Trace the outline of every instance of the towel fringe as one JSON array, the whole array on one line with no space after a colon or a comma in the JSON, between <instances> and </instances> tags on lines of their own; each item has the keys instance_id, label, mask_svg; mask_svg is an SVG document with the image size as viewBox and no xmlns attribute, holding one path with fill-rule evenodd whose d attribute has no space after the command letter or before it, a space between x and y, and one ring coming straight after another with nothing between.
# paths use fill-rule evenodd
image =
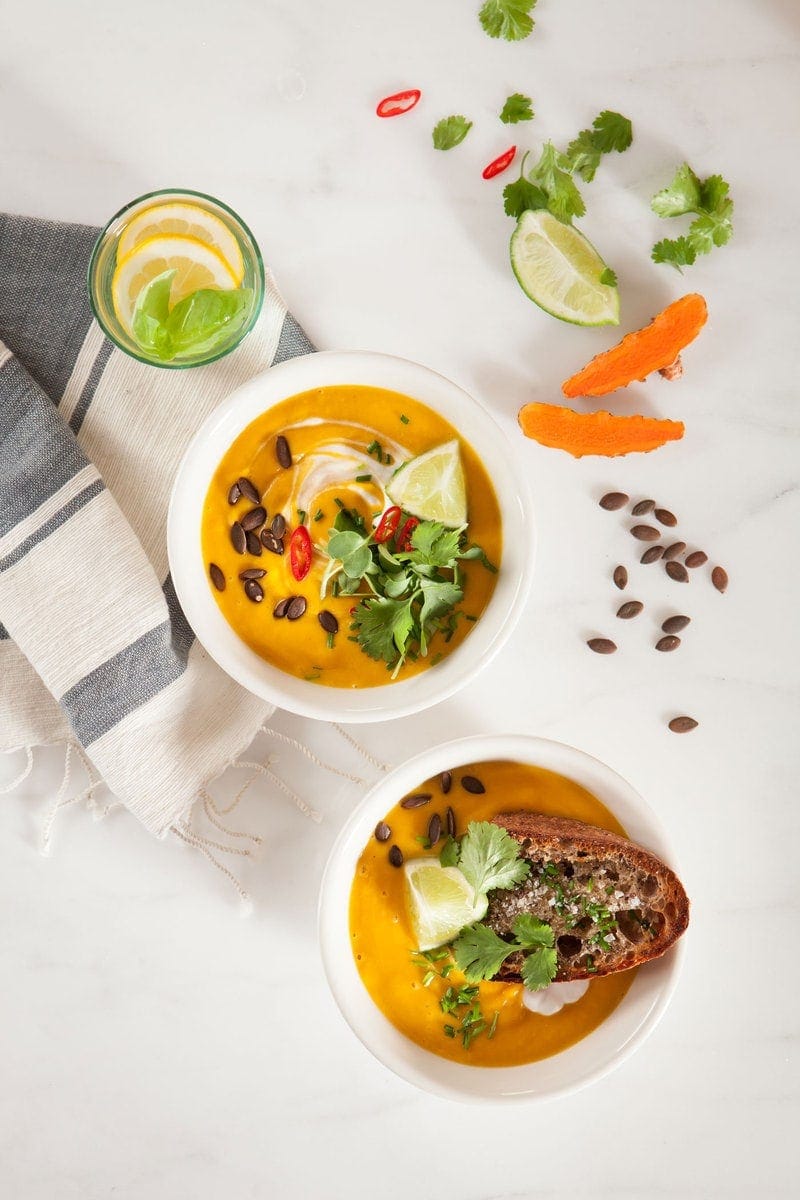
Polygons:
<instances>
[{"instance_id":1,"label":"towel fringe","mask_svg":"<svg viewBox=\"0 0 800 1200\"><path fill-rule=\"evenodd\" d=\"M50 855L50 838L56 817L61 808L69 805L77 801L79 796L66 797L71 775L71 763L74 744L71 740L65 743L65 751L64 770L61 783L52 806L43 824L41 832L40 853L46 857Z\"/></svg>"},{"instance_id":2,"label":"towel fringe","mask_svg":"<svg viewBox=\"0 0 800 1200\"><path fill-rule=\"evenodd\" d=\"M171 827L170 831L180 839L197 850L230 882L238 894L241 904L241 911L243 916L250 915L253 907L252 899L232 872L213 855L204 840L192 833L185 831L176 824Z\"/></svg>"},{"instance_id":3,"label":"towel fringe","mask_svg":"<svg viewBox=\"0 0 800 1200\"><path fill-rule=\"evenodd\" d=\"M273 756L269 756L264 764L238 759L233 761L231 765L238 768L250 770L258 774L268 777L286 796L290 798L301 812L317 823L321 823L322 815L314 809L301 797L296 793L278 776L269 767L275 760Z\"/></svg>"},{"instance_id":4,"label":"towel fringe","mask_svg":"<svg viewBox=\"0 0 800 1200\"><path fill-rule=\"evenodd\" d=\"M25 781L32 772L34 760L33 757L33 747L26 745L7 752L9 754L15 753L19 750L24 750L26 755L26 765L18 776L10 782L0 787L0 795L6 795L11 793Z\"/></svg>"},{"instance_id":5,"label":"towel fringe","mask_svg":"<svg viewBox=\"0 0 800 1200\"><path fill-rule=\"evenodd\" d=\"M339 724L334 722L333 727L358 753L374 766L382 772L386 773L390 771L391 767L373 755Z\"/></svg>"},{"instance_id":6,"label":"towel fringe","mask_svg":"<svg viewBox=\"0 0 800 1200\"><path fill-rule=\"evenodd\" d=\"M358 775L354 775L322 760L302 743L287 735L264 724L260 727L259 731L297 750L313 763L323 769L358 785L366 785L367 781Z\"/></svg>"}]
</instances>

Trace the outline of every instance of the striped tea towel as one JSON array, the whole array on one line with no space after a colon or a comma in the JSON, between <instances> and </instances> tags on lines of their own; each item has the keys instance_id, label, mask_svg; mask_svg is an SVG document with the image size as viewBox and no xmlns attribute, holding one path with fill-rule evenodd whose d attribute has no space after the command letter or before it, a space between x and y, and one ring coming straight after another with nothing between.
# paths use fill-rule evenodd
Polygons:
<instances>
[{"instance_id":1,"label":"striped tea towel","mask_svg":"<svg viewBox=\"0 0 800 1200\"><path fill-rule=\"evenodd\" d=\"M315 349L286 307L268 274L263 311L253 331L233 354L204 367L172 372L139 363L111 346L92 317L86 291L86 268L97 229L0 214L0 687L0 751L65 741L89 761L110 790L151 831L160 836L186 821L197 793L248 745L273 708L229 680L194 639L179 606L169 574L165 538L168 502L175 471L189 440L218 402L243 382L277 362Z\"/></svg>"}]
</instances>

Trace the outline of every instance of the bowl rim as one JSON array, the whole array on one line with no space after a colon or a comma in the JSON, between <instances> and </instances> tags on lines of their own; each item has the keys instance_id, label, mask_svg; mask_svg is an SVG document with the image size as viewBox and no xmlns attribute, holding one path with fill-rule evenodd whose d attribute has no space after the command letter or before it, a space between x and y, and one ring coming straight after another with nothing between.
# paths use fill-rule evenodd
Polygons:
<instances>
[{"instance_id":1,"label":"bowl rim","mask_svg":"<svg viewBox=\"0 0 800 1200\"><path fill-rule=\"evenodd\" d=\"M506 643L523 612L531 586L535 559L536 533L531 494L511 442L484 405L456 383L428 367L403 358L369 351L326 351L297 356L274 365L237 388L208 416L186 449L174 480L167 520L167 544L169 564L178 599L199 642L223 670L251 692L284 709L306 717L352 723L381 721L414 714L443 700L467 685ZM313 387L346 385L373 386L408 394L455 424L459 435L475 446L476 437L462 431L462 425L481 434L479 453L492 478L503 522L503 552L496 584L486 609L467 638L437 665L405 680L366 688L336 688L320 686L280 670L252 651L230 626L211 595L200 545L200 517L210 479L225 450L254 419L281 401ZM486 458L493 460L498 472L493 472Z\"/></svg>"},{"instance_id":2,"label":"bowl rim","mask_svg":"<svg viewBox=\"0 0 800 1200\"><path fill-rule=\"evenodd\" d=\"M656 996L634 1030L607 1059L577 1077L536 1092L518 1087L520 1072L534 1072L538 1066L564 1060L595 1037L626 1006L642 975L638 973L631 988L606 1020L579 1042L549 1058L515 1067L479 1068L453 1062L421 1049L392 1025L369 997L351 955L343 960L342 949L349 940L349 895L356 862L375 825L401 796L438 771L489 760L510 760L558 771L590 790L615 814L635 841L641 841L678 872L672 847L661 821L644 799L623 777L596 757L569 744L525 734L480 734L444 742L404 761L371 787L341 829L327 859L320 887L317 910L320 956L329 988L342 1016L362 1045L385 1067L415 1087L445 1099L478 1104L540 1103L577 1092L602 1078L625 1062L654 1030L667 1008L678 984L686 950L686 934L660 958L642 966L654 982L653 971L659 971L660 984ZM482 1091L464 1086L458 1080L502 1079L509 1078L509 1090ZM355 1011L354 993L361 1005L366 997L378 1017L366 1033Z\"/></svg>"}]
</instances>

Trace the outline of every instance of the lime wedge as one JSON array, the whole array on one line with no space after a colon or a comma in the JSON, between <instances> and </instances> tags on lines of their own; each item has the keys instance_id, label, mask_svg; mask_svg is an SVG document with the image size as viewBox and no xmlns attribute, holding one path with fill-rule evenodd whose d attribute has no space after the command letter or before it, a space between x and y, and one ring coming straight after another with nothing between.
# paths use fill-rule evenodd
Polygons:
<instances>
[{"instance_id":1,"label":"lime wedge","mask_svg":"<svg viewBox=\"0 0 800 1200\"><path fill-rule=\"evenodd\" d=\"M450 528L457 528L467 523L466 484L457 440L453 440L414 458L402 466L389 481L386 490L389 498L407 512L423 520L437 521Z\"/></svg>"},{"instance_id":2,"label":"lime wedge","mask_svg":"<svg viewBox=\"0 0 800 1200\"><path fill-rule=\"evenodd\" d=\"M619 296L617 287L600 281L606 265L589 241L575 227L563 223L546 210L530 210L523 213L511 238L510 251L512 267L519 283L526 295L544 310L561 320L584 326L615 325L619 324Z\"/></svg>"},{"instance_id":3,"label":"lime wedge","mask_svg":"<svg viewBox=\"0 0 800 1200\"><path fill-rule=\"evenodd\" d=\"M488 905L487 897L480 897L477 903L471 885L457 867L442 867L435 857L413 859L405 864L406 897L411 924L418 949L422 951L433 949L450 941L465 927L485 915Z\"/></svg>"}]
</instances>

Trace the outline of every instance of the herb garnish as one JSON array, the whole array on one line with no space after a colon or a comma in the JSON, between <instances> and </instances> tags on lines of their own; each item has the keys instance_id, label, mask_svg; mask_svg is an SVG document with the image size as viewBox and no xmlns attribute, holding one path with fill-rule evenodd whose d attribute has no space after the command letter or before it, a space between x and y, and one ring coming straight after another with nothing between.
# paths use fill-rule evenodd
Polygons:
<instances>
[{"instance_id":1,"label":"herb garnish","mask_svg":"<svg viewBox=\"0 0 800 1200\"><path fill-rule=\"evenodd\" d=\"M460 613L455 607L463 597L459 564L463 560L479 559L488 570L497 572L480 546L463 545L465 528L451 530L437 522L421 521L411 533L409 550L389 549L389 542L376 543L373 532L366 532L362 517L342 505L330 532L327 549L330 562L323 578L322 596L331 582L339 584L339 595L362 595L350 626L364 652L371 658L384 661L395 676L405 661L418 655L427 656L431 639L439 631L448 641L455 632Z\"/></svg>"},{"instance_id":2,"label":"herb garnish","mask_svg":"<svg viewBox=\"0 0 800 1200\"><path fill-rule=\"evenodd\" d=\"M500 120L505 124L512 124L532 120L535 114L532 109L532 99L520 93L514 93L507 98L499 115Z\"/></svg>"},{"instance_id":3,"label":"herb garnish","mask_svg":"<svg viewBox=\"0 0 800 1200\"><path fill-rule=\"evenodd\" d=\"M656 263L669 262L678 269L694 263L698 255L709 253L713 247L726 244L732 235L733 202L729 195L729 184L719 175L713 175L701 181L688 164L684 163L677 171L669 186L656 194L651 201L651 208L660 217L673 217L688 214L697 214L686 234L675 239L664 239L653 246L651 257Z\"/></svg>"},{"instance_id":4,"label":"herb garnish","mask_svg":"<svg viewBox=\"0 0 800 1200\"><path fill-rule=\"evenodd\" d=\"M492 38L501 38L511 41L524 40L532 31L535 23L530 14L538 0L486 0L478 14L480 23L485 32Z\"/></svg>"},{"instance_id":5,"label":"herb garnish","mask_svg":"<svg viewBox=\"0 0 800 1200\"><path fill-rule=\"evenodd\" d=\"M602 156L612 151L624 152L632 143L632 126L630 120L618 113L604 109L595 119L591 129L585 129L570 143L565 153L561 152L549 141L544 144L538 163L526 174L527 154L523 157L520 178L506 187L503 192L505 212L517 220L525 210L547 209L560 220L569 223L573 218L583 216L586 210L582 196L572 177L575 172L588 183L593 179Z\"/></svg>"},{"instance_id":6,"label":"herb garnish","mask_svg":"<svg viewBox=\"0 0 800 1200\"><path fill-rule=\"evenodd\" d=\"M458 988L448 985L439 1002L440 1009L446 1015L461 1019L458 1027L448 1021L442 1027L446 1037L453 1039L460 1034L464 1048L468 1049L472 1041L488 1027L487 1037L493 1038L499 1019L499 1010L495 1011L489 1024L480 1006L478 986L468 985ZM443 949L426 952L414 957L414 962L425 971L422 981L423 987L429 987L437 977L446 980L457 964L451 960L449 949Z\"/></svg>"},{"instance_id":7,"label":"herb garnish","mask_svg":"<svg viewBox=\"0 0 800 1200\"><path fill-rule=\"evenodd\" d=\"M506 959L512 954L524 952L521 973L525 986L532 991L540 990L548 986L555 978L557 967L557 954L552 926L529 914L522 914L516 918L513 927L514 941L508 943L484 923L476 923L464 929L452 946L456 964L470 984L491 979L498 973Z\"/></svg>"},{"instance_id":8,"label":"herb garnish","mask_svg":"<svg viewBox=\"0 0 800 1200\"><path fill-rule=\"evenodd\" d=\"M462 115L453 115L440 120L434 128L432 136L434 148L441 150L447 150L461 143L467 135L472 126L472 122Z\"/></svg>"}]
</instances>

